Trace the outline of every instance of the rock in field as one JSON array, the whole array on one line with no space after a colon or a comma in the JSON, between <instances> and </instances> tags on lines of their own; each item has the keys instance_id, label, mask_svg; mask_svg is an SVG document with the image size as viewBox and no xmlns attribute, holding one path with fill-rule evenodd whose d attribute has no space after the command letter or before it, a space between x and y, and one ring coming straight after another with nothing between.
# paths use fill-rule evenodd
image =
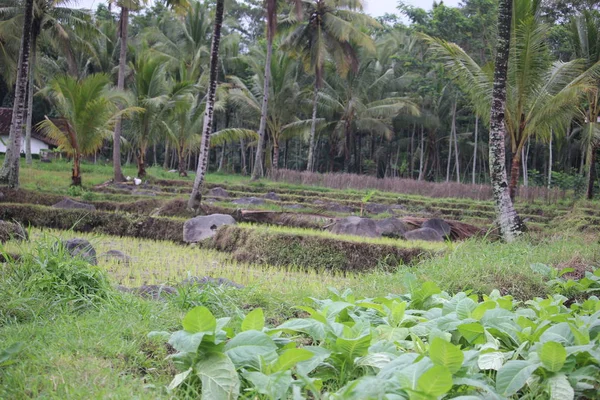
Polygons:
<instances>
[{"instance_id":1,"label":"rock in field","mask_svg":"<svg viewBox=\"0 0 600 400\"><path fill-rule=\"evenodd\" d=\"M220 187L216 187L211 189L208 191L207 197L215 197L228 198L229 196L228 192L224 189Z\"/></svg>"},{"instance_id":2,"label":"rock in field","mask_svg":"<svg viewBox=\"0 0 600 400\"><path fill-rule=\"evenodd\" d=\"M73 200L69 198L64 198L64 199L57 203L52 206L53 208L64 209L83 209L93 211L96 209L94 205L84 203Z\"/></svg>"},{"instance_id":3,"label":"rock in field","mask_svg":"<svg viewBox=\"0 0 600 400\"><path fill-rule=\"evenodd\" d=\"M443 242L444 238L439 232L433 229L429 228L420 228L420 229L409 231L404 234L404 238L407 240L416 240L436 242Z\"/></svg>"},{"instance_id":4,"label":"rock in field","mask_svg":"<svg viewBox=\"0 0 600 400\"><path fill-rule=\"evenodd\" d=\"M218 214L211 215L195 217L195 218L185 221L183 229L183 240L187 243L195 243L214 236L218 227L224 225L235 225L236 223L235 219L230 215Z\"/></svg>"},{"instance_id":5,"label":"rock in field","mask_svg":"<svg viewBox=\"0 0 600 400\"><path fill-rule=\"evenodd\" d=\"M402 221L396 218L387 218L376 222L378 232L384 237L401 238L409 230L407 225Z\"/></svg>"},{"instance_id":6,"label":"rock in field","mask_svg":"<svg viewBox=\"0 0 600 400\"><path fill-rule=\"evenodd\" d=\"M268 200L276 201L280 201L280 197L274 192L270 192L263 196L263 197Z\"/></svg>"},{"instance_id":7,"label":"rock in field","mask_svg":"<svg viewBox=\"0 0 600 400\"><path fill-rule=\"evenodd\" d=\"M391 213L392 209L389 205L376 203L367 203L365 208L368 213L375 214Z\"/></svg>"},{"instance_id":8,"label":"rock in field","mask_svg":"<svg viewBox=\"0 0 600 400\"><path fill-rule=\"evenodd\" d=\"M176 289L172 287L164 285L145 285L138 288L131 289L131 293L137 294L141 297L148 299L155 300L165 300L166 297L177 293Z\"/></svg>"},{"instance_id":9,"label":"rock in field","mask_svg":"<svg viewBox=\"0 0 600 400\"><path fill-rule=\"evenodd\" d=\"M103 254L102 255L103 258L108 261L113 260L120 264L129 265L131 261L131 257L130 257L124 253L118 250L110 250Z\"/></svg>"},{"instance_id":10,"label":"rock in field","mask_svg":"<svg viewBox=\"0 0 600 400\"><path fill-rule=\"evenodd\" d=\"M336 221L331 228L331 232L337 234L353 235L367 237L379 237L380 235L378 232L376 223L372 220L367 218L353 217L348 217Z\"/></svg>"},{"instance_id":11,"label":"rock in field","mask_svg":"<svg viewBox=\"0 0 600 400\"><path fill-rule=\"evenodd\" d=\"M89 241L79 238L69 239L70 240L63 241L63 244L66 250L74 257L78 256L89 262L89 263L93 265L97 265L96 251Z\"/></svg>"},{"instance_id":12,"label":"rock in field","mask_svg":"<svg viewBox=\"0 0 600 400\"><path fill-rule=\"evenodd\" d=\"M4 243L12 239L19 241L28 240L28 233L23 227L18 224L10 222L0 220L0 243Z\"/></svg>"},{"instance_id":13,"label":"rock in field","mask_svg":"<svg viewBox=\"0 0 600 400\"><path fill-rule=\"evenodd\" d=\"M264 199L259 198L255 197L246 197L244 198L240 198L231 202L234 204L243 205L260 205L265 203Z\"/></svg>"},{"instance_id":14,"label":"rock in field","mask_svg":"<svg viewBox=\"0 0 600 400\"><path fill-rule=\"evenodd\" d=\"M430 219L426 221L422 224L422 228L428 228L432 229L436 231L443 237L449 237L451 233L451 228L449 224L445 221L441 219L435 218L434 219Z\"/></svg>"}]
</instances>

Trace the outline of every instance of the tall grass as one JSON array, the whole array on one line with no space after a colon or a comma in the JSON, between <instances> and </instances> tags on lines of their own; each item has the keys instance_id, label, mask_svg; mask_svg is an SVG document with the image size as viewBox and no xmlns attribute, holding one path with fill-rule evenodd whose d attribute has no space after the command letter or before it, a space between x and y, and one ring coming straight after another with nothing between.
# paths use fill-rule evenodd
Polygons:
<instances>
[{"instance_id":1,"label":"tall grass","mask_svg":"<svg viewBox=\"0 0 600 400\"><path fill-rule=\"evenodd\" d=\"M378 178L373 176L342 173L316 173L282 169L270 171L269 178L274 181L301 185L318 186L336 189L375 189L384 191L438 198L466 198L478 200L490 200L492 196L491 186L487 185L476 185L451 182L429 182L398 178ZM520 199L530 201L541 199L548 199L552 201L564 200L567 196L566 192L556 189L549 189L541 187L527 187L521 186L518 195Z\"/></svg>"}]
</instances>

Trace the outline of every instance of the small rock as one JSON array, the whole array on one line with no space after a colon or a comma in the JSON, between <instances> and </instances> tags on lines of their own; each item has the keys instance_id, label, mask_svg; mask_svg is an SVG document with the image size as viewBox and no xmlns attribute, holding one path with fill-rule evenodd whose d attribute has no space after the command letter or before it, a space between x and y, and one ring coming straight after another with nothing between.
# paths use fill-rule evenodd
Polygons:
<instances>
[{"instance_id":1,"label":"small rock","mask_svg":"<svg viewBox=\"0 0 600 400\"><path fill-rule=\"evenodd\" d=\"M80 257L87 261L93 265L97 265L96 251L93 247L90 242L84 239L74 238L62 242L66 250L74 257Z\"/></svg>"},{"instance_id":2,"label":"small rock","mask_svg":"<svg viewBox=\"0 0 600 400\"><path fill-rule=\"evenodd\" d=\"M420 229L409 231L404 234L404 238L407 240L416 240L436 242L443 242L444 238L439 232L433 229L429 228L420 228Z\"/></svg>"},{"instance_id":3,"label":"small rock","mask_svg":"<svg viewBox=\"0 0 600 400\"><path fill-rule=\"evenodd\" d=\"M376 203L367 203L366 207L365 208L367 212L373 214L378 214L389 213L393 210L392 209L389 205Z\"/></svg>"},{"instance_id":4,"label":"small rock","mask_svg":"<svg viewBox=\"0 0 600 400\"><path fill-rule=\"evenodd\" d=\"M73 200L69 198L64 198L64 199L57 203L52 206L53 208L64 209L83 209L93 211L97 208L93 205L84 203Z\"/></svg>"},{"instance_id":5,"label":"small rock","mask_svg":"<svg viewBox=\"0 0 600 400\"><path fill-rule=\"evenodd\" d=\"M449 237L451 233L451 228L449 224L445 221L437 218L433 218L426 221L422 224L422 228L428 228L432 229L436 231L443 237Z\"/></svg>"},{"instance_id":6,"label":"small rock","mask_svg":"<svg viewBox=\"0 0 600 400\"><path fill-rule=\"evenodd\" d=\"M110 250L108 251L101 256L107 261L113 260L120 264L129 265L131 261L131 257L130 257L124 253L118 250Z\"/></svg>"},{"instance_id":7,"label":"small rock","mask_svg":"<svg viewBox=\"0 0 600 400\"><path fill-rule=\"evenodd\" d=\"M384 237L399 238L403 237L405 233L409 230L407 225L402 221L396 218L388 218L376 222L378 232Z\"/></svg>"},{"instance_id":8,"label":"small rock","mask_svg":"<svg viewBox=\"0 0 600 400\"><path fill-rule=\"evenodd\" d=\"M229 196L228 192L224 189L220 187L216 187L211 189L208 191L207 197L215 197L228 198Z\"/></svg>"},{"instance_id":9,"label":"small rock","mask_svg":"<svg viewBox=\"0 0 600 400\"><path fill-rule=\"evenodd\" d=\"M247 197L245 198L240 198L231 202L234 204L245 205L260 205L265 203L264 199L259 198L255 197Z\"/></svg>"},{"instance_id":10,"label":"small rock","mask_svg":"<svg viewBox=\"0 0 600 400\"><path fill-rule=\"evenodd\" d=\"M206 276L204 277L192 277L188 278L181 282L181 286L194 285L198 287L204 286L208 284L219 286L227 286L236 288L240 289L245 287L232 281L225 278L214 278Z\"/></svg>"},{"instance_id":11,"label":"small rock","mask_svg":"<svg viewBox=\"0 0 600 400\"><path fill-rule=\"evenodd\" d=\"M276 201L280 201L280 197L274 192L270 192L263 196L263 197L268 200Z\"/></svg>"},{"instance_id":12,"label":"small rock","mask_svg":"<svg viewBox=\"0 0 600 400\"><path fill-rule=\"evenodd\" d=\"M348 217L346 218L340 219L334 223L330 229L332 233L339 234L353 235L367 237L379 237L380 235L378 232L376 223L372 220L367 218L353 217Z\"/></svg>"},{"instance_id":13,"label":"small rock","mask_svg":"<svg viewBox=\"0 0 600 400\"><path fill-rule=\"evenodd\" d=\"M14 223L0 220L0 243L4 243L12 239L18 241L27 241L29 238L28 233L21 225Z\"/></svg>"},{"instance_id":14,"label":"small rock","mask_svg":"<svg viewBox=\"0 0 600 400\"><path fill-rule=\"evenodd\" d=\"M195 218L187 220L184 224L183 231L183 240L187 243L195 243L214 236L218 227L224 225L235 225L236 221L232 216L223 214L214 214L212 215L195 217Z\"/></svg>"},{"instance_id":15,"label":"small rock","mask_svg":"<svg viewBox=\"0 0 600 400\"><path fill-rule=\"evenodd\" d=\"M172 169L174 170L170 170L167 172L172 173L178 173L178 170Z\"/></svg>"},{"instance_id":16,"label":"small rock","mask_svg":"<svg viewBox=\"0 0 600 400\"><path fill-rule=\"evenodd\" d=\"M131 289L131 292L140 296L147 299L158 300L165 300L166 296L172 295L177 293L176 289L172 287L164 285L144 285L138 288Z\"/></svg>"},{"instance_id":17,"label":"small rock","mask_svg":"<svg viewBox=\"0 0 600 400\"><path fill-rule=\"evenodd\" d=\"M345 213L350 213L354 211L355 210L351 207L335 203L328 203L325 208L330 211L334 212Z\"/></svg>"}]
</instances>

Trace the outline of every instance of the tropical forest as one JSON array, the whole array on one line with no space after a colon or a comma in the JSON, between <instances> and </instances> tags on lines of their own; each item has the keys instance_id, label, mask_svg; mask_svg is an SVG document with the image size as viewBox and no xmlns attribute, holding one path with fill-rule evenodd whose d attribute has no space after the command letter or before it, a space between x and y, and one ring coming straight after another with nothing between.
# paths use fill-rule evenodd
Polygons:
<instances>
[{"instance_id":1,"label":"tropical forest","mask_svg":"<svg viewBox=\"0 0 600 400\"><path fill-rule=\"evenodd\" d=\"M405 400L600 400L600 2L593 0L0 0L0 399Z\"/></svg>"}]
</instances>

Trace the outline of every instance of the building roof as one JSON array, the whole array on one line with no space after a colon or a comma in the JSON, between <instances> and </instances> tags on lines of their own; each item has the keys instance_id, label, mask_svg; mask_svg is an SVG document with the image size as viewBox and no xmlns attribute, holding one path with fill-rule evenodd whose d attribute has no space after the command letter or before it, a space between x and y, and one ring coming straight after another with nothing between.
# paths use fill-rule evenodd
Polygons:
<instances>
[{"instance_id":1,"label":"building roof","mask_svg":"<svg viewBox=\"0 0 600 400\"><path fill-rule=\"evenodd\" d=\"M12 118L12 108L0 107L0 135L7 136L9 135ZM35 126L31 136L36 139L41 141L48 145L54 146L58 146L58 143L54 140L48 137L41 131Z\"/></svg>"}]
</instances>

